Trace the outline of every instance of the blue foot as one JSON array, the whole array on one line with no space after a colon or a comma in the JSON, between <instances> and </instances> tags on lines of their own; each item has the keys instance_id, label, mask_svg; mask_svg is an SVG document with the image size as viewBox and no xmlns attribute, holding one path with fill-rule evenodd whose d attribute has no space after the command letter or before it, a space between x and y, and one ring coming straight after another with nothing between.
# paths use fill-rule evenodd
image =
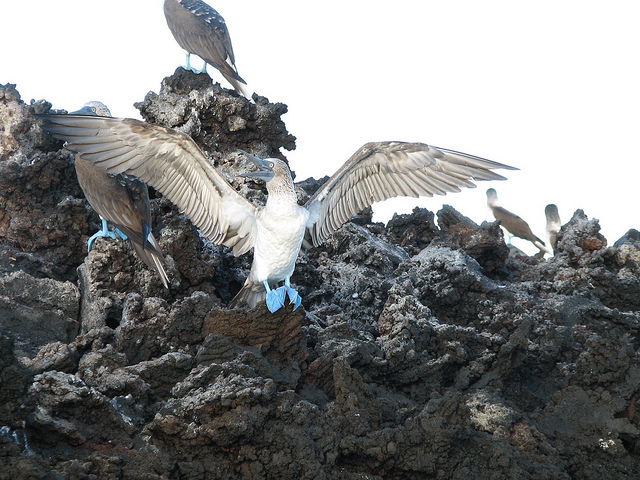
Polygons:
<instances>
[{"instance_id":1,"label":"blue foot","mask_svg":"<svg viewBox=\"0 0 640 480\"><path fill-rule=\"evenodd\" d=\"M278 299L281 303L283 306L286 298L286 291L285 287L282 287L282 286L274 290L278 297Z\"/></svg>"},{"instance_id":2,"label":"blue foot","mask_svg":"<svg viewBox=\"0 0 640 480\"><path fill-rule=\"evenodd\" d=\"M187 70L189 70L195 73L199 73L195 68L190 65L190 53L187 53L186 58L186 65L183 67Z\"/></svg>"},{"instance_id":3,"label":"blue foot","mask_svg":"<svg viewBox=\"0 0 640 480\"><path fill-rule=\"evenodd\" d=\"M98 237L106 237L115 238L115 233L108 230L107 222L105 219L101 219L102 221L102 229L97 232L88 239L87 244L88 248L88 252L90 252L93 244Z\"/></svg>"},{"instance_id":4,"label":"blue foot","mask_svg":"<svg viewBox=\"0 0 640 480\"><path fill-rule=\"evenodd\" d=\"M194 72L199 73L207 73L207 63L205 62L201 70L198 71L194 70Z\"/></svg>"},{"instance_id":5,"label":"blue foot","mask_svg":"<svg viewBox=\"0 0 640 480\"><path fill-rule=\"evenodd\" d=\"M297 291L291 287L290 283L290 279L287 277L285 280L285 288L288 296L291 302L294 306L293 310L296 310L301 304L302 299L301 298Z\"/></svg>"},{"instance_id":6,"label":"blue foot","mask_svg":"<svg viewBox=\"0 0 640 480\"><path fill-rule=\"evenodd\" d=\"M182 68L184 68L193 72L197 74L203 73L207 73L206 72L207 63L205 62L202 68L202 69L199 70L190 65L190 55L191 54L187 53L186 60L186 65Z\"/></svg>"},{"instance_id":7,"label":"blue foot","mask_svg":"<svg viewBox=\"0 0 640 480\"><path fill-rule=\"evenodd\" d=\"M284 301L286 292L283 286L275 290L271 290L266 279L263 283L266 290L266 303L268 308L271 313L275 312L284 306Z\"/></svg>"},{"instance_id":8,"label":"blue foot","mask_svg":"<svg viewBox=\"0 0 640 480\"><path fill-rule=\"evenodd\" d=\"M117 228L115 228L115 232L123 239L121 240L127 240L128 238L128 236L122 232ZM115 236L114 237L115 239Z\"/></svg>"}]
</instances>

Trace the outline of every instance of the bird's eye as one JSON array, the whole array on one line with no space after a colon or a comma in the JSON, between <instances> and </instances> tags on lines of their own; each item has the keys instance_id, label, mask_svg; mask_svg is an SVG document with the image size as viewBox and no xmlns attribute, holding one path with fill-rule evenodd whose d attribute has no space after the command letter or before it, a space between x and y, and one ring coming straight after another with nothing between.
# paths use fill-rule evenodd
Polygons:
<instances>
[{"instance_id":1,"label":"bird's eye","mask_svg":"<svg viewBox=\"0 0 640 480\"><path fill-rule=\"evenodd\" d=\"M95 112L97 111L95 107L92 107L91 111L92 109L92 112L96 113Z\"/></svg>"},{"instance_id":2,"label":"bird's eye","mask_svg":"<svg viewBox=\"0 0 640 480\"><path fill-rule=\"evenodd\" d=\"M274 163L270 163L269 165L271 169L272 168L274 167Z\"/></svg>"}]
</instances>

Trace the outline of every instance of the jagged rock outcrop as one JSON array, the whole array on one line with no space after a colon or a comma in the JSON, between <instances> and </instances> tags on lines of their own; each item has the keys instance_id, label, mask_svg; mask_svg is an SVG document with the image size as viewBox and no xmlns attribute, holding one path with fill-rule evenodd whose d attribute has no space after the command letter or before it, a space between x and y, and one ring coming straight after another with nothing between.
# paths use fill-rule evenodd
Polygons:
<instances>
[{"instance_id":1,"label":"jagged rock outcrop","mask_svg":"<svg viewBox=\"0 0 640 480\"><path fill-rule=\"evenodd\" d=\"M43 100L26 106L12 84L0 88L0 479L347 479L638 478L640 467L640 419L635 410L640 390L640 234L633 230L609 247L596 222L578 210L558 235L557 255L546 260L510 254L497 223L475 224L449 206L434 215L425 209L394 217L387 226L372 223L368 211L347 224L320 247L301 252L293 280L303 297L303 307L293 312L289 306L272 315L265 308L230 310L226 307L249 271L250 255L235 259L226 248L210 244L166 199L151 190L155 234L166 257L171 286L168 292L122 240L99 239L88 256L85 241L98 227L98 217L86 203L75 179L72 155L41 131L33 114L47 112L51 106ZM280 118L287 107L257 96L255 105L201 76L180 69L137 106L145 119L188 132L233 186L255 202L264 201L264 188L235 175L246 166L236 147L274 155L295 145ZM323 182L310 179L297 185L301 202Z\"/></svg>"}]
</instances>

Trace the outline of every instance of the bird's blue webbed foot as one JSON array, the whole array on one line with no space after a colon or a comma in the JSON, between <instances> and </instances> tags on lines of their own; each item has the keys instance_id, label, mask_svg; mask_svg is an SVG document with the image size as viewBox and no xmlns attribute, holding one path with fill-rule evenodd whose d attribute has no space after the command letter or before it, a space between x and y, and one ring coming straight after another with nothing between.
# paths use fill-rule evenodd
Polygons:
<instances>
[{"instance_id":1,"label":"bird's blue webbed foot","mask_svg":"<svg viewBox=\"0 0 640 480\"><path fill-rule=\"evenodd\" d=\"M120 236L122 240L127 240L128 238L129 237L117 228L115 228L115 232ZM116 236L112 237L115 238L115 237Z\"/></svg>"},{"instance_id":2,"label":"bird's blue webbed foot","mask_svg":"<svg viewBox=\"0 0 640 480\"><path fill-rule=\"evenodd\" d=\"M198 70L193 69L195 73L207 73L207 62L204 62L202 69Z\"/></svg>"},{"instance_id":3,"label":"bird's blue webbed foot","mask_svg":"<svg viewBox=\"0 0 640 480\"><path fill-rule=\"evenodd\" d=\"M269 287L267 280L263 281L266 292L266 303L268 308L271 313L275 312L284 306L284 302L286 293L285 287L281 287L277 289L273 290Z\"/></svg>"},{"instance_id":4,"label":"bird's blue webbed foot","mask_svg":"<svg viewBox=\"0 0 640 480\"><path fill-rule=\"evenodd\" d=\"M90 252L93 244L98 237L106 237L115 238L115 233L108 230L107 222L105 219L101 219L102 221L102 229L97 232L89 238L87 242L88 250Z\"/></svg>"},{"instance_id":5,"label":"bird's blue webbed foot","mask_svg":"<svg viewBox=\"0 0 640 480\"><path fill-rule=\"evenodd\" d=\"M290 279L288 276L285 280L285 286L286 292L291 302L294 306L294 310L300 306L302 300L300 296L296 290L291 287L290 283Z\"/></svg>"},{"instance_id":6,"label":"bird's blue webbed foot","mask_svg":"<svg viewBox=\"0 0 640 480\"><path fill-rule=\"evenodd\" d=\"M203 68L199 70L192 66L191 67L190 60L190 53L187 53L186 60L186 64L184 68L193 72L197 74L204 73L208 72L207 71L206 66L207 68L207 62L204 62Z\"/></svg>"},{"instance_id":7,"label":"bird's blue webbed foot","mask_svg":"<svg viewBox=\"0 0 640 480\"><path fill-rule=\"evenodd\" d=\"M199 71L190 65L190 53L187 53L186 58L186 64L184 68L187 70L189 70L195 73L200 73Z\"/></svg>"}]
</instances>

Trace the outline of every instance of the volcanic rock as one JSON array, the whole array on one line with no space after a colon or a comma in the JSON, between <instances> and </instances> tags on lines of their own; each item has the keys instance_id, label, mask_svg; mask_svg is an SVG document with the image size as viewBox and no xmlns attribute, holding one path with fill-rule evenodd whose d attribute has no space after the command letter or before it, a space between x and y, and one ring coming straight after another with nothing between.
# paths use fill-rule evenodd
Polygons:
<instances>
[{"instance_id":1,"label":"volcanic rock","mask_svg":"<svg viewBox=\"0 0 640 480\"><path fill-rule=\"evenodd\" d=\"M422 208L393 218L387 226L371 223L370 210L346 224L319 247L301 252L292 281L302 294L303 306L294 311L290 305L271 315L262 304L252 310L227 308L249 271L251 254L236 259L226 247L213 245L166 199L151 189L154 231L165 256L171 284L168 291L121 239L98 239L88 255L85 243L100 221L85 200L74 176L73 155L42 131L34 114L52 111L46 100L24 104L14 85L0 86L0 479L397 479L531 479L638 478L640 467L640 418L635 411L640 392L640 234L633 229L611 246L599 232L598 222L579 210L559 232L556 256L544 259L510 254L496 222L477 225L447 205L436 215ZM249 167L236 148L284 158L281 149L294 149L294 140L280 118L288 108L256 95L254 104L202 76L179 69L137 105L146 120L189 133L221 174L241 193L257 203L265 201L265 187L237 176ZM308 178L297 187L302 202L323 182Z\"/></svg>"}]
</instances>

